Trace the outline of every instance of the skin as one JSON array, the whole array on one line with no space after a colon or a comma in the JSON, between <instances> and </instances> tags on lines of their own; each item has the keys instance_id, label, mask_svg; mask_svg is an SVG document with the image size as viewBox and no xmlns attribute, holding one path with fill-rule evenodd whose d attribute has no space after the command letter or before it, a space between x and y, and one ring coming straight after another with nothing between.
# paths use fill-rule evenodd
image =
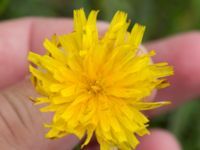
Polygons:
<instances>
[{"instance_id":1,"label":"skin","mask_svg":"<svg viewBox=\"0 0 200 150\"><path fill-rule=\"evenodd\" d=\"M43 39L47 37L50 38L53 33L61 34L73 31L73 22L69 19L25 18L23 19L8 21L0 23L0 86L1 90L0 95L0 99L1 103L0 108L0 148L6 150L17 150L15 149L26 150L28 149L33 150L39 149L46 150L70 150L79 142L77 138L71 135L60 139L52 140L48 140L43 137L47 130L42 127L42 123L50 121L52 114L40 113L37 107L33 106L31 102L27 100L28 96L36 94L29 81L23 79L28 75L28 69L27 54L29 49L42 54L44 51L42 44ZM170 65L174 66L175 72L174 76L169 78L171 85L169 88L158 91L154 99L150 100L163 100L170 99L173 104L147 113L152 116L154 116L162 112L175 107L180 104L199 95L200 93L200 64L199 60L200 50L200 34L197 32L190 32L177 35L164 39L144 44L148 50L155 49L158 53L153 59L154 62L167 61ZM179 144L172 134L161 129L151 129L151 134L140 138L141 143L136 150L180 150L181 148ZM98 26L100 30L100 34L104 33L107 28L107 24L99 21ZM86 149L89 150L93 150L98 149L98 146L94 139Z\"/></svg>"}]
</instances>

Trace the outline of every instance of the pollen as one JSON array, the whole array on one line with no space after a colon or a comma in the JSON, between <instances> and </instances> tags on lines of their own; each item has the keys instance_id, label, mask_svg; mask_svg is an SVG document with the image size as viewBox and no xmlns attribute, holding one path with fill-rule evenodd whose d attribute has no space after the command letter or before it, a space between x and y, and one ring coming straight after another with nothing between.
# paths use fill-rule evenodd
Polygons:
<instances>
[{"instance_id":1,"label":"pollen","mask_svg":"<svg viewBox=\"0 0 200 150\"><path fill-rule=\"evenodd\" d=\"M90 81L88 84L88 89L87 89L89 93L96 95L100 94L104 91L103 90L101 86L98 81Z\"/></svg>"}]
</instances>

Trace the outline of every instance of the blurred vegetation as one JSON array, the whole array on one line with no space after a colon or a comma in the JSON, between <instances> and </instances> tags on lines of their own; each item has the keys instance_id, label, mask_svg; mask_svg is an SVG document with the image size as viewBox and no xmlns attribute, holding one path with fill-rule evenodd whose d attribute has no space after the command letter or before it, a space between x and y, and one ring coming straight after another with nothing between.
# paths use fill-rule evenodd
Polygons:
<instances>
[{"instance_id":1,"label":"blurred vegetation","mask_svg":"<svg viewBox=\"0 0 200 150\"><path fill-rule=\"evenodd\" d=\"M49 16L53 17L72 16L72 9L77 8L84 7L87 12L92 9L98 9L101 11L99 15L100 19L109 21L116 10L123 10L128 12L130 19L134 22L138 22L147 26L147 30L145 36L145 40L149 40L156 39L181 32L196 30L200 29L200 0L0 0L0 20L10 19L27 16ZM173 111L155 118L151 123L151 127L156 127L165 128L171 131L180 141L182 145L184 150L200 150L200 100L195 100L185 104L179 108Z\"/></svg>"},{"instance_id":2,"label":"blurred vegetation","mask_svg":"<svg viewBox=\"0 0 200 150\"><path fill-rule=\"evenodd\" d=\"M176 33L200 28L200 0L138 0L0 0L0 18L1 20L14 18L26 16L72 16L72 9L77 8L84 7L87 12L92 9L98 9L101 11L98 18L105 20L111 20L112 16L116 10L123 10L128 12L130 19L134 22L138 22L147 26L147 32L146 30L145 40L154 39L162 37Z\"/></svg>"}]
</instances>

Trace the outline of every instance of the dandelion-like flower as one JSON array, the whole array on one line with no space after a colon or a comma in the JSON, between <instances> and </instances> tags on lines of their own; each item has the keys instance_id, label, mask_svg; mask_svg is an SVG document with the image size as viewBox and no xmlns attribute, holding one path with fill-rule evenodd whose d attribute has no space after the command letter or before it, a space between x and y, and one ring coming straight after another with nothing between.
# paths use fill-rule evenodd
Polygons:
<instances>
[{"instance_id":1,"label":"dandelion-like flower","mask_svg":"<svg viewBox=\"0 0 200 150\"><path fill-rule=\"evenodd\" d=\"M136 135L142 136L149 133L147 129L149 120L144 115L141 111L155 108L170 103L168 102L148 102L143 99L150 95L155 89L167 87L168 83L162 78L173 74L173 69L165 62L154 64L151 61L151 57L156 53L153 51L146 53L141 53L140 44L144 33L145 27L136 23L130 32L126 31L131 21L127 21L127 14L123 12L119 11L115 14L107 31L103 37L99 37L96 25L96 20L98 11L91 11L87 19L83 9L74 10L74 32L61 36L54 35L51 40L45 39L44 43L47 53L42 56L32 52L29 53L29 59L35 66L30 65L31 78L36 89L42 96L34 99L36 104L44 103L49 104L41 109L42 113L52 111L54 115L51 123L44 125L51 129L46 135L47 138L60 138L69 134L74 134L81 139L86 134L86 139L82 147L88 144L92 136L95 135L101 150L109 150L115 147L124 150L130 150L138 145L139 141L137 140Z\"/></svg>"}]
</instances>

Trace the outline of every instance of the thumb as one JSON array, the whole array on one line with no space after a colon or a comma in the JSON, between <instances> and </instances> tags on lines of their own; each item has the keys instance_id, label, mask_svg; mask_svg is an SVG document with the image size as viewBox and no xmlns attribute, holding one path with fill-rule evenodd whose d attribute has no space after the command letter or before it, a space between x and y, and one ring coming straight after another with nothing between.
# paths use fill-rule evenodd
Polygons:
<instances>
[{"instance_id":1,"label":"thumb","mask_svg":"<svg viewBox=\"0 0 200 150\"><path fill-rule=\"evenodd\" d=\"M51 140L44 138L44 134L48 131L41 125L46 122L50 122L52 114L46 113L48 114L38 112L38 106L33 106L31 102L30 102L28 98L31 94L31 96L37 96L29 80L25 80L13 86L3 90L0 93L0 99L1 103L0 108L0 139L3 141L0 143L0 147L3 147L4 150L17 149L23 150L32 149L54 150L59 148L59 150L66 150L66 149L70 150L78 143L78 139L74 136L70 135L61 139Z\"/></svg>"}]
</instances>

